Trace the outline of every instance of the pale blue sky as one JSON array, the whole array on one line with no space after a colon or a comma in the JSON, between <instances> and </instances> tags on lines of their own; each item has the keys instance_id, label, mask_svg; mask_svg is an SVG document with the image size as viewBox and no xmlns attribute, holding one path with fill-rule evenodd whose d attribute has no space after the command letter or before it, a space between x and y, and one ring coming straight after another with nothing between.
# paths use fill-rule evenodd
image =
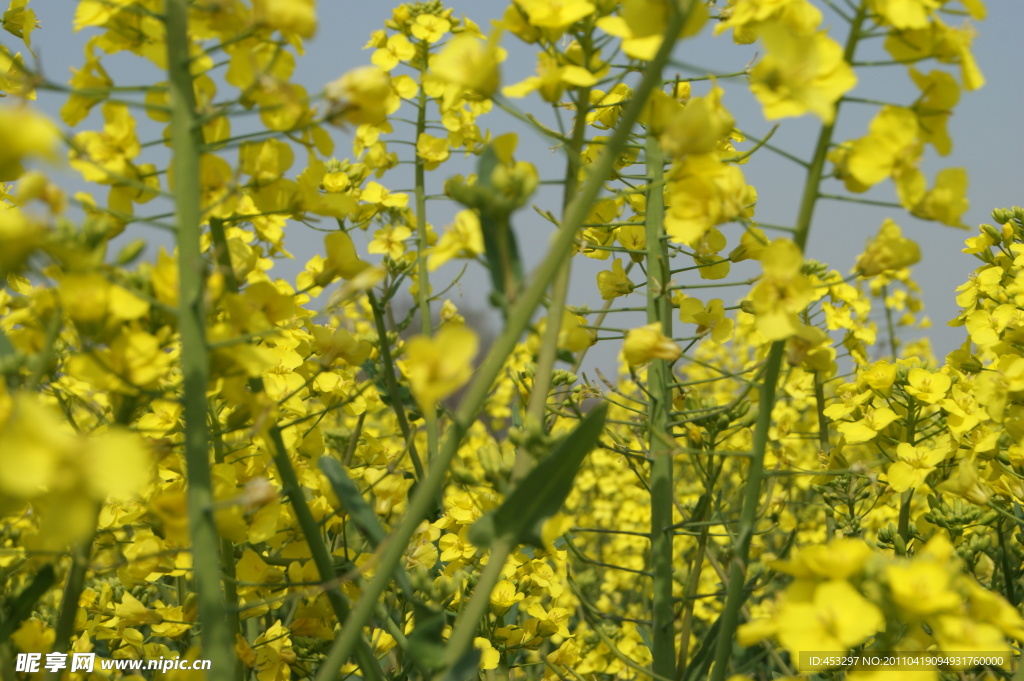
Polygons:
<instances>
[{"instance_id":1,"label":"pale blue sky","mask_svg":"<svg viewBox=\"0 0 1024 681\"><path fill-rule=\"evenodd\" d=\"M1024 139L1019 127L1019 113L1024 110L1024 90L1020 86L1019 32L1024 24L1024 3L1014 0L988 0L989 18L975 26L979 35L972 48L988 83L980 92L964 93L949 126L955 147L946 159L929 152L922 167L930 181L941 167L962 166L969 171L971 207L964 220L972 229L989 219L991 208L1024 203L1021 167ZM945 328L945 322L956 313L953 289L965 280L975 261L959 252L964 238L971 233L911 218L899 210L825 201L819 205L808 254L847 272L869 236L875 233L884 217L893 217L921 246L924 258L915 271L935 328L930 332L941 355L962 338L962 330ZM368 37L390 14L389 3L320 0L320 29L298 66L296 79L313 92L354 66L369 63L370 52L361 50ZM34 0L30 3L44 25L32 38L45 74L62 81L70 68L83 62L82 46L90 32L70 33L74 4L71 0ZM779 157L762 151L743 170L760 195L756 218L777 224L793 221L803 171ZM756 46L734 46L728 34L713 39L709 35L681 44L676 59L697 66L701 72L739 70L755 56ZM917 96L903 66L860 70L861 83L852 94L906 104ZM740 81L726 82L725 104L735 113L738 124L758 136L770 128ZM806 158L818 129L818 120L808 117L785 120L774 142ZM547 140L521 134L520 156L536 163L545 177L561 177L564 158L551 154ZM103 60L119 82L139 84L161 79L157 71L136 57L120 55ZM288 231L288 246L297 255L295 264L281 267L282 274L293 274L319 246L321 236L299 225ZM458 14L466 14L486 30L491 20L499 16L507 3L487 0L448 2ZM504 83L515 82L533 72L534 48L513 47L515 38L506 36L511 52L504 69ZM843 110L838 129L840 139L862 135L875 108L851 103ZM570 300L594 302L594 276L608 263L593 263L593 268L577 268ZM535 243L548 233L548 227L531 211L524 210L515 222L522 241ZM482 304L474 292L485 279L481 272L472 272L455 303L468 306ZM63 98L41 94L40 105L55 115ZM451 213L449 206L438 206L431 219L440 230ZM888 183L867 196L882 200L894 200L894 189ZM833 15L827 19L837 40L845 39L845 26ZM501 132L509 123L500 113L484 123ZM733 304L738 291L727 289L715 294ZM349 154L343 135L338 133L338 158ZM553 191L549 200L542 195L537 199L555 209ZM82 124L83 130L95 125L96 116ZM465 165L453 165L451 172L465 172ZM880 46L865 45L867 57ZM740 232L724 230L733 242ZM695 86L695 94L701 94L706 86Z\"/></svg>"}]
</instances>

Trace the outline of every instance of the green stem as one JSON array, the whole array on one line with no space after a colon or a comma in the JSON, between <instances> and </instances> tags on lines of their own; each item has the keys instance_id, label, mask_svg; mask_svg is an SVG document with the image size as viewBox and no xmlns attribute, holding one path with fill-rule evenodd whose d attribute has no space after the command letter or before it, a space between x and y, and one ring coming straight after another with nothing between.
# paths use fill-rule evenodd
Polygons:
<instances>
[{"instance_id":1,"label":"green stem","mask_svg":"<svg viewBox=\"0 0 1024 681\"><path fill-rule=\"evenodd\" d=\"M297 475L289 457L280 428L274 425L269 430L273 458L284 490L288 496L297 522L307 543L319 576L326 586L326 594L338 622L344 622L350 614L350 607L338 584L334 583L336 576L331 554L322 537L319 526L308 505ZM356 631L355 655L364 677L370 681L384 681L381 667L363 636L361 628ZM254 389L263 392L263 379L257 378L252 381Z\"/></svg>"},{"instance_id":2,"label":"green stem","mask_svg":"<svg viewBox=\"0 0 1024 681\"><path fill-rule=\"evenodd\" d=\"M785 340L773 342L767 359L764 379L761 391L749 470L744 489L739 529L735 542L735 548L729 571L726 601L721 618L714 663L709 681L722 681L726 678L735 630L737 626L741 609L748 595L744 589L750 544L755 530L764 475L764 460L775 397L785 346ZM834 129L834 118L832 123L826 123L821 128L805 182L797 221L795 225L794 242L803 251L806 245L823 175L823 171ZM844 60L848 63L852 62L861 26L867 14L866 5L862 3L852 24L844 51Z\"/></svg>"},{"instance_id":3,"label":"green stem","mask_svg":"<svg viewBox=\"0 0 1024 681\"><path fill-rule=\"evenodd\" d=\"M661 73L694 2L690 1L686 10L676 14L669 23L663 43L621 117L620 122L589 177L567 212L563 224L543 261L530 279L530 283L513 305L504 331L495 342L487 359L477 371L460 404L436 461L432 463L425 478L411 497L405 517L393 531L380 555L375 575L366 587L334 642L316 677L316 681L333 681L351 653L362 627L373 615L376 601L388 586L395 566L400 562L408 544L420 523L434 506L444 484L447 471L463 438L482 406L489 390L529 324L548 287L571 253L577 233L602 189L605 180L613 172L618 155L627 141L633 126L656 84L661 83Z\"/></svg>"},{"instance_id":4,"label":"green stem","mask_svg":"<svg viewBox=\"0 0 1024 681\"><path fill-rule=\"evenodd\" d=\"M288 457L280 426L275 423L268 429L273 458L283 487L292 505L294 514L309 548L321 580L325 583L331 583L336 576L330 553L321 535L319 527L307 503L296 473ZM238 294L239 284L235 278L230 253L227 247L223 220L211 219L210 223L214 252L219 266L225 273L225 280L228 291ZM365 676L374 681L383 679L380 668L369 646L363 639L357 642L356 655ZM350 609L347 601L336 584L326 589L328 598L337 619L340 623L348 616ZM225 555L223 559L225 574L234 577L233 555ZM257 393L266 392L262 378L251 379L251 388ZM232 602L237 606L237 593L230 584L229 597L234 594ZM234 626L241 630L236 614ZM225 542L225 548L230 549L230 542Z\"/></svg>"},{"instance_id":5,"label":"green stem","mask_svg":"<svg viewBox=\"0 0 1024 681\"><path fill-rule=\"evenodd\" d=\"M237 662L221 585L220 544L212 511L213 500L207 427L207 389L209 374L209 358L206 344L203 299L205 268L200 249L201 232L199 152L202 142L200 129L197 124L192 78L189 69L188 1L169 0L166 4L166 23L171 113L171 138L175 203L178 230L179 284L179 322L183 384L184 448L188 482L187 506L203 655L211 661L211 667L225 678L233 678Z\"/></svg>"},{"instance_id":6,"label":"green stem","mask_svg":"<svg viewBox=\"0 0 1024 681\"><path fill-rule=\"evenodd\" d=\"M416 220L418 243L417 260L418 300L422 334L429 337L433 334L430 301L429 275L426 254L428 242L426 211L425 174L425 162L417 152L415 156L415 190ZM438 450L438 426L436 409L428 409L424 414L427 436L427 458L428 462L436 457ZM417 145L420 137L426 130L427 97L424 87L419 87L418 108L416 127ZM424 40L421 44L420 70L422 82L426 75L426 68L429 51L428 43ZM418 478L422 479L422 470L417 470ZM412 440L407 437L411 447Z\"/></svg>"},{"instance_id":7,"label":"green stem","mask_svg":"<svg viewBox=\"0 0 1024 681\"><path fill-rule=\"evenodd\" d=\"M378 349L383 367L383 380L404 440L407 444L410 458L417 476L417 480L422 480L425 474L424 469L416 448L411 428L408 421L395 377L395 370L386 329L382 306L371 290L367 294L373 314L379 341Z\"/></svg>"},{"instance_id":8,"label":"green stem","mask_svg":"<svg viewBox=\"0 0 1024 681\"><path fill-rule=\"evenodd\" d=\"M888 297L888 285L882 287L882 303L884 308L891 356L891 361L896 362L898 355L898 341L896 335L894 322L891 308L886 301Z\"/></svg>"},{"instance_id":9,"label":"green stem","mask_svg":"<svg viewBox=\"0 0 1024 681\"><path fill-rule=\"evenodd\" d=\"M55 631L55 635L52 653L66 653L70 645L70 640L74 632L74 626L77 613L79 600L84 588L92 546L96 534L91 531L88 537L75 546L71 554L72 561L65 585ZM47 675L51 679L59 679L61 674L58 670ZM93 520L93 528L98 517L98 507Z\"/></svg>"},{"instance_id":10,"label":"green stem","mask_svg":"<svg viewBox=\"0 0 1024 681\"><path fill-rule=\"evenodd\" d=\"M571 260L567 260L564 267L559 271L554 280L544 335L538 356L530 401L527 409L526 432L535 435L543 435L546 431L545 421L547 402L557 355L558 340L562 323L562 312L565 308L570 280ZM583 145L586 132L586 116L591 88L576 88L576 113L571 140L567 149L567 164L564 183L563 204L563 213L567 210L576 193Z\"/></svg>"},{"instance_id":11,"label":"green stem","mask_svg":"<svg viewBox=\"0 0 1024 681\"><path fill-rule=\"evenodd\" d=\"M232 640L236 640L242 633L242 629L239 606L238 581L235 567L234 545L230 539L221 538L221 563L230 634ZM226 263L231 275L225 275L226 285L231 292L238 293L238 286L231 265L230 256L225 248L217 256L217 260L222 266ZM213 435L214 459L217 464L224 463L226 451L222 435L218 433ZM218 246L218 234L220 244L226 246L224 237L223 222L211 217L211 232L216 250ZM246 671L242 665L238 665L235 670L236 674L236 681L245 681ZM209 414L211 423L220 425L217 413L211 408Z\"/></svg>"},{"instance_id":12,"label":"green stem","mask_svg":"<svg viewBox=\"0 0 1024 681\"><path fill-rule=\"evenodd\" d=\"M673 535L671 531L673 507L673 465L669 418L672 407L671 368L666 360L654 359L648 367L648 392L650 399L648 427L648 443L651 459L650 497L651 511L650 534L653 581L653 651L653 672L668 678L675 678L675 642L673 596ZM661 331L666 337L672 338L672 310L669 295L670 269L664 242L664 159L658 140L653 134L648 134L646 145L646 169L651 184L647 196L645 223L647 256L647 323L660 323Z\"/></svg>"},{"instance_id":13,"label":"green stem","mask_svg":"<svg viewBox=\"0 0 1024 681\"><path fill-rule=\"evenodd\" d=\"M825 405L824 385L820 372L815 371L814 376L815 401L818 420L818 432L820 453L824 456L828 455L830 446L827 417L824 415ZM822 503L826 524L826 536L830 539L834 536L835 528L835 521L834 512L829 503Z\"/></svg>"},{"instance_id":14,"label":"green stem","mask_svg":"<svg viewBox=\"0 0 1024 681\"><path fill-rule=\"evenodd\" d=\"M684 604L676 673L676 681L684 678L688 663L689 636L693 625L694 609L709 536L709 525L705 522L710 503L706 494L695 510L693 519L696 524L701 527L696 550L691 563L691 568L683 594Z\"/></svg>"}]
</instances>

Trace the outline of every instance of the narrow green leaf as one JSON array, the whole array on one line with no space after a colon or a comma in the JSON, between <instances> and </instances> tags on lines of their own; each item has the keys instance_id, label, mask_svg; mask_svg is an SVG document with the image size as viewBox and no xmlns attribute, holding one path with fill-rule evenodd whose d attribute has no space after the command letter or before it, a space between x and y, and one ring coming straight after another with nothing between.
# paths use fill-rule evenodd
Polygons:
<instances>
[{"instance_id":1,"label":"narrow green leaf","mask_svg":"<svg viewBox=\"0 0 1024 681\"><path fill-rule=\"evenodd\" d=\"M0 641L7 641L23 620L29 616L37 603L53 585L55 581L55 574L52 565L46 564L37 572L32 581L5 609L7 614L0 623Z\"/></svg>"},{"instance_id":2,"label":"narrow green leaf","mask_svg":"<svg viewBox=\"0 0 1024 681\"><path fill-rule=\"evenodd\" d=\"M407 639L407 650L410 657L421 669L436 670L443 668L446 643L443 637L443 630L446 623L445 613L420 603L413 603L415 627Z\"/></svg>"},{"instance_id":3,"label":"narrow green leaf","mask_svg":"<svg viewBox=\"0 0 1024 681\"><path fill-rule=\"evenodd\" d=\"M468 650L449 668L440 681L474 681L479 678L479 662L482 654L479 649L473 647Z\"/></svg>"},{"instance_id":4,"label":"narrow green leaf","mask_svg":"<svg viewBox=\"0 0 1024 681\"><path fill-rule=\"evenodd\" d=\"M561 508L572 487L573 481L584 458L596 445L603 428L608 408L607 404L602 404L588 414L572 432L558 443L553 452L534 467L498 508L486 515L470 529L469 539L477 546L489 548L497 537L510 537L516 544L529 544L541 548L543 544L540 534L543 522Z\"/></svg>"},{"instance_id":5,"label":"narrow green leaf","mask_svg":"<svg viewBox=\"0 0 1024 681\"><path fill-rule=\"evenodd\" d=\"M365 500L354 481L350 478L341 463L327 456L321 456L318 461L320 468L327 478L335 494L348 515L349 519L367 540L375 551L386 537L386 533L376 514ZM404 594L411 598L414 593L407 574L397 566L395 576Z\"/></svg>"},{"instance_id":6,"label":"narrow green leaf","mask_svg":"<svg viewBox=\"0 0 1024 681\"><path fill-rule=\"evenodd\" d=\"M359 531L368 541L373 549L376 549L386 536L386 532L381 525L377 516L366 502L355 483L347 474L340 462L327 456L321 456L318 461L318 465L327 478L335 494L351 520Z\"/></svg>"}]
</instances>

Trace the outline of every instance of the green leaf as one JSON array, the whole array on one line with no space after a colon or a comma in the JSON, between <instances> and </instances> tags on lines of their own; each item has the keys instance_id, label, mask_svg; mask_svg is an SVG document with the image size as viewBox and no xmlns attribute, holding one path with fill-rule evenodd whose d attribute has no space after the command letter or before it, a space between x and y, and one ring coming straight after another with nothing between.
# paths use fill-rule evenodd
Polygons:
<instances>
[{"instance_id":1,"label":"green leaf","mask_svg":"<svg viewBox=\"0 0 1024 681\"><path fill-rule=\"evenodd\" d=\"M541 529L543 522L561 508L572 487L573 481L584 458L596 445L603 428L608 408L607 404L603 404L590 412L571 433L559 442L552 453L534 467L498 508L485 515L470 528L469 539L481 548L490 548L498 538L508 538L517 544L530 544L542 549Z\"/></svg>"},{"instance_id":2,"label":"green leaf","mask_svg":"<svg viewBox=\"0 0 1024 681\"><path fill-rule=\"evenodd\" d=\"M318 465L327 478L334 492L349 517L350 521L354 523L357 529L367 540L375 550L386 536L386 532L381 525L377 516L363 497L355 483L347 474L340 462L327 456L321 456L318 461Z\"/></svg>"},{"instance_id":3,"label":"green leaf","mask_svg":"<svg viewBox=\"0 0 1024 681\"><path fill-rule=\"evenodd\" d=\"M386 537L386 533L376 514L365 500L354 481L349 477L340 462L327 456L321 456L318 461L318 465L327 478L333 490L351 521L365 538L373 549L377 549ZM411 597L413 590L407 574L398 566L395 576L404 594Z\"/></svg>"},{"instance_id":4,"label":"green leaf","mask_svg":"<svg viewBox=\"0 0 1024 681\"><path fill-rule=\"evenodd\" d=\"M463 654L447 671L441 679L441 681L473 681L479 678L479 664L482 653L479 649L472 647Z\"/></svg>"}]
</instances>

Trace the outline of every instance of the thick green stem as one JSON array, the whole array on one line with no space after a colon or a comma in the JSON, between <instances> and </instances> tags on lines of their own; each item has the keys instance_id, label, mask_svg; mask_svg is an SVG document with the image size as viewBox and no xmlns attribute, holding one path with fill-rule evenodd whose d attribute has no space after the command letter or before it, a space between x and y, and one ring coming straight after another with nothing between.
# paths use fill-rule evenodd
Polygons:
<instances>
[{"instance_id":1,"label":"thick green stem","mask_svg":"<svg viewBox=\"0 0 1024 681\"><path fill-rule=\"evenodd\" d=\"M675 642L673 596L673 534L671 530L673 507L673 464L669 418L672 406L671 369L666 360L654 359L648 367L648 394L650 399L648 421L648 444L651 458L650 489L651 521L649 534L651 545L651 568L653 575L653 651L653 672L668 678L675 678ZM649 183L646 201L647 320L649 324L658 323L664 336L672 338L672 309L669 295L670 269L664 241L664 159L657 137L649 133L646 143L646 167Z\"/></svg>"},{"instance_id":2,"label":"thick green stem","mask_svg":"<svg viewBox=\"0 0 1024 681\"><path fill-rule=\"evenodd\" d=\"M777 383L780 375L785 345L785 340L774 342L770 349L760 396L750 464L744 489L740 522L729 572L726 601L720 621L714 666L709 681L723 681L726 677L733 644L733 636L738 623L740 611L748 595L745 591L746 572L750 545L755 530L764 476L764 461ZM822 126L805 182L797 221L795 225L794 241L801 250L805 249L817 201L825 164L834 129L834 120ZM861 27L867 13L865 3L862 3L851 26L844 52L844 58L848 63L852 62Z\"/></svg>"},{"instance_id":3,"label":"thick green stem","mask_svg":"<svg viewBox=\"0 0 1024 681\"><path fill-rule=\"evenodd\" d=\"M602 189L605 180L613 172L616 162L647 99L656 85L661 82L661 74L674 44L674 37L679 34L694 2L689 2L686 10L674 16L666 30L664 42L634 93L634 97L621 116L619 124L586 182L570 207L546 257L530 279L530 283L511 309L505 329L495 342L487 359L477 371L460 404L436 461L431 463L426 476L410 499L406 515L390 536L380 555L375 576L364 590L317 674L316 681L334 681L341 666L348 660L363 625L372 617L377 600L389 584L394 568L400 561L417 527L435 505L444 484L448 468L465 434L481 408L490 389L532 318L548 287L569 256L578 231Z\"/></svg>"},{"instance_id":4,"label":"thick green stem","mask_svg":"<svg viewBox=\"0 0 1024 681\"><path fill-rule=\"evenodd\" d=\"M199 152L202 145L201 132L197 121L192 77L189 70L188 1L169 0L166 4L166 24L170 91L174 194L178 231L179 280L179 322L183 387L184 444L188 483L187 507L193 560L193 571L204 656L211 660L211 668L224 678L233 678L236 662L221 584L220 546L212 511L213 500L207 427L207 390L209 370L208 348L206 344L203 296L205 269L200 247L201 232Z\"/></svg>"}]
</instances>

